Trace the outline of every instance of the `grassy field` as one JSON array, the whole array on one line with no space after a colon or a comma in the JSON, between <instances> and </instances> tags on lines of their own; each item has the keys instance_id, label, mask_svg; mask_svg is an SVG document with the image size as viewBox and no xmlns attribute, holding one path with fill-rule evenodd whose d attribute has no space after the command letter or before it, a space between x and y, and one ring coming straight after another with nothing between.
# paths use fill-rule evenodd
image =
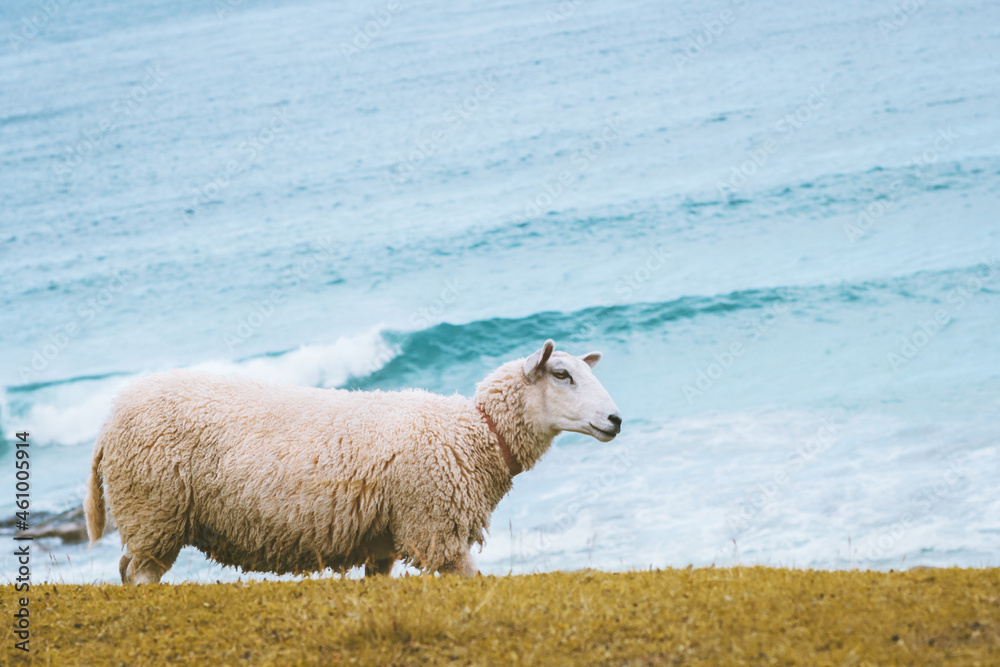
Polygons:
<instances>
[{"instance_id":1,"label":"grassy field","mask_svg":"<svg viewBox=\"0 0 1000 667\"><path fill-rule=\"evenodd\" d=\"M272 582L202 585L155 585L139 588L114 585L37 585L30 590L30 654L14 649L11 631L5 633L3 664L90 665L231 664L235 665L418 664L453 662L460 664L629 665L692 664L832 665L943 664L1000 665L1000 569L941 569L888 573L853 571L806 571L757 567L753 568L668 570L611 574L593 571L506 577L410 577L370 580L314 579L299 583ZM11 620L19 594L6 585L2 595L3 617Z\"/></svg>"}]
</instances>

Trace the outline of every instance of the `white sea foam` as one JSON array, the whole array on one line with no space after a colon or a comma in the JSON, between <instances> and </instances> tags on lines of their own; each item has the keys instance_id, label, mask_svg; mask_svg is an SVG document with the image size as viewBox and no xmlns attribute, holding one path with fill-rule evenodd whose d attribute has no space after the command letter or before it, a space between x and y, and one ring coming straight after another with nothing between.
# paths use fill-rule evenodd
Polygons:
<instances>
[{"instance_id":1,"label":"white sea foam","mask_svg":"<svg viewBox=\"0 0 1000 667\"><path fill-rule=\"evenodd\" d=\"M26 422L37 425L32 433L34 444L50 444L77 445L93 441L106 417L112 401L117 392L131 380L141 376L136 375L127 377L118 377L101 381L89 381L78 387L72 387L55 392L56 396L47 401L36 403L31 406Z\"/></svg>"},{"instance_id":2,"label":"white sea foam","mask_svg":"<svg viewBox=\"0 0 1000 667\"><path fill-rule=\"evenodd\" d=\"M806 567L884 569L914 565L996 565L994 530L981 518L1000 506L995 493L998 446L992 442L989 422L924 425L916 443L912 425L877 415L783 410L759 413L732 413L677 419L649 428L624 432L620 442L603 446L575 436L556 446L530 474L521 478L493 516L494 532L479 559L483 572L524 572L591 567L612 570L663 566L757 564Z\"/></svg>"},{"instance_id":3,"label":"white sea foam","mask_svg":"<svg viewBox=\"0 0 1000 667\"><path fill-rule=\"evenodd\" d=\"M244 375L263 381L318 387L332 387L340 385L353 376L364 376L377 370L394 357L396 353L383 338L380 327L360 334L342 337L330 344L306 345L279 355L257 357L241 361L212 360L193 365L191 369L223 375ZM40 395L27 409L26 423L37 425L33 433L34 444L78 445L93 442L118 391L131 382L154 371L62 384L36 391Z\"/></svg>"},{"instance_id":4,"label":"white sea foam","mask_svg":"<svg viewBox=\"0 0 1000 667\"><path fill-rule=\"evenodd\" d=\"M365 376L377 370L394 357L397 352L387 344L380 332L379 327L365 333L341 338L331 344L306 345L277 356L258 357L238 362L210 361L193 366L193 370L201 370L218 374L236 374L245 375L262 381L287 383L318 387L332 387L340 385L353 376Z\"/></svg>"}]
</instances>

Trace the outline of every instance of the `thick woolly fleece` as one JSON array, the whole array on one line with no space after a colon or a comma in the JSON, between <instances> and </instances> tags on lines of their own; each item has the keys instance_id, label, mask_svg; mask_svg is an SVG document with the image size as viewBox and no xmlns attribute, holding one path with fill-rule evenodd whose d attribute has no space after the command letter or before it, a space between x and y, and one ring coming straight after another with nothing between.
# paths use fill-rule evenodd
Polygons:
<instances>
[{"instance_id":1,"label":"thick woolly fleece","mask_svg":"<svg viewBox=\"0 0 1000 667\"><path fill-rule=\"evenodd\" d=\"M522 370L523 359L506 363L479 384L474 398L437 395L418 390L359 392L264 384L250 380L183 371L152 375L122 390L97 440L85 506L91 543L104 533L106 497L127 550L120 566L123 582L156 581L172 565L183 545L193 545L216 561L248 570L284 573L349 568L363 564L377 572L386 572L397 558L423 569L475 573L469 547L483 541L492 512L513 483L497 442L476 406L486 410L524 471L530 469L551 444L555 432L541 433L533 426L525 396L532 389Z\"/></svg>"}]
</instances>

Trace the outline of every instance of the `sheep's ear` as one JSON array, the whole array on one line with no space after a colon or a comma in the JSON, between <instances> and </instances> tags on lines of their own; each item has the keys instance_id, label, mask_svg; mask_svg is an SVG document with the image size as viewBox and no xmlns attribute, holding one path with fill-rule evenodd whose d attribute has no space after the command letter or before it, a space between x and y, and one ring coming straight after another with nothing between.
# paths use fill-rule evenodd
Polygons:
<instances>
[{"instance_id":1,"label":"sheep's ear","mask_svg":"<svg viewBox=\"0 0 1000 667\"><path fill-rule=\"evenodd\" d=\"M599 362L603 355L599 352L592 352L582 356L581 359L586 363L592 368Z\"/></svg>"},{"instance_id":2,"label":"sheep's ear","mask_svg":"<svg viewBox=\"0 0 1000 667\"><path fill-rule=\"evenodd\" d=\"M534 382L542 375L544 366L550 357L555 347L554 341L550 339L544 343L543 347L535 352L526 359L523 367L525 375L530 382Z\"/></svg>"}]
</instances>

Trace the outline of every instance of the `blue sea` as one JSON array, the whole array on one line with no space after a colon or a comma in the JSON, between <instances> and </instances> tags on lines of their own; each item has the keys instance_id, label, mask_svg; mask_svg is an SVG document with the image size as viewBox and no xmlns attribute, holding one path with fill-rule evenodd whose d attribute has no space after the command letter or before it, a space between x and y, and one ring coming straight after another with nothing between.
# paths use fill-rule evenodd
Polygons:
<instances>
[{"instance_id":1,"label":"blue sea","mask_svg":"<svg viewBox=\"0 0 1000 667\"><path fill-rule=\"evenodd\" d=\"M575 433L563 435L535 469L520 476L496 511L485 547L474 552L484 573L752 564L825 569L1000 565L1000 37L1000 3L849 0L823 4L751 0L675 1L339 2L8 0L0 10L0 517L14 517L14 433L30 431L32 511L54 513L80 506L95 437L116 391L138 377L171 368L200 368L310 386L363 389L416 387L467 395L494 366L536 350L547 337L571 353L604 352L595 372L623 412L623 433L608 445ZM114 533L94 547L36 540L33 581L117 581L120 542ZM228 581L243 576L187 548L165 581ZM2 549L2 581L15 571L10 549Z\"/></svg>"}]
</instances>

